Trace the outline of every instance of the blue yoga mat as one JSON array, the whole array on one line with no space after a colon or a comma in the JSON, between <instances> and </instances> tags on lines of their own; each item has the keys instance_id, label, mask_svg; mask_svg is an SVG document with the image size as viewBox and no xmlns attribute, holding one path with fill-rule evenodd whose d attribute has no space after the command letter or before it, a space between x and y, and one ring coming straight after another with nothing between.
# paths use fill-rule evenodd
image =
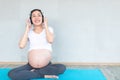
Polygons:
<instances>
[{"instance_id":1,"label":"blue yoga mat","mask_svg":"<svg viewBox=\"0 0 120 80\"><path fill-rule=\"evenodd\" d=\"M59 79L57 80L107 80L103 74L99 69L67 69L64 74L59 75ZM7 75L10 69L8 68L2 68L4 69L0 69L0 80L10 80L8 76ZM53 79L31 79L34 80L55 80Z\"/></svg>"}]
</instances>

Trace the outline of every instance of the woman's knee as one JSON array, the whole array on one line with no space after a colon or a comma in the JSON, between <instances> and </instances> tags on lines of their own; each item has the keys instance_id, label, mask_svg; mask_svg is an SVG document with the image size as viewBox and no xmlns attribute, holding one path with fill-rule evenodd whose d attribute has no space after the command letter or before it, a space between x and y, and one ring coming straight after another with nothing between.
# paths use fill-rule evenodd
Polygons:
<instances>
[{"instance_id":1,"label":"woman's knee","mask_svg":"<svg viewBox=\"0 0 120 80\"><path fill-rule=\"evenodd\" d=\"M60 74L64 73L66 69L66 66L62 64L59 64L59 69L58 69Z\"/></svg>"},{"instance_id":2,"label":"woman's knee","mask_svg":"<svg viewBox=\"0 0 120 80\"><path fill-rule=\"evenodd\" d=\"M11 79L15 79L16 75L15 77L16 72L15 74L14 70L10 70L8 73L8 75Z\"/></svg>"}]
</instances>

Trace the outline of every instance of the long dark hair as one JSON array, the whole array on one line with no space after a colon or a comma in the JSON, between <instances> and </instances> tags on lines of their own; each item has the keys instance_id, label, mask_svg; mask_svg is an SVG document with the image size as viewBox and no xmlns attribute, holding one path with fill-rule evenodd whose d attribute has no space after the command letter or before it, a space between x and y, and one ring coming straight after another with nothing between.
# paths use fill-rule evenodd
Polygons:
<instances>
[{"instance_id":1,"label":"long dark hair","mask_svg":"<svg viewBox=\"0 0 120 80\"><path fill-rule=\"evenodd\" d=\"M31 24L33 24L32 19L32 13L35 11L39 11L41 13L42 17L42 23L44 23L44 16L41 10L39 9L33 9L30 13L30 20Z\"/></svg>"}]
</instances>

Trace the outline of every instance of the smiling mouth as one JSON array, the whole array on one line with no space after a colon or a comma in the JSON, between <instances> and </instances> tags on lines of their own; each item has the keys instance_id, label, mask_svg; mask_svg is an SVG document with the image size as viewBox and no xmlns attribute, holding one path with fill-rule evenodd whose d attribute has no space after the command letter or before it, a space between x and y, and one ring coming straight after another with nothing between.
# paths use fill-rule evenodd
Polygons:
<instances>
[{"instance_id":1,"label":"smiling mouth","mask_svg":"<svg viewBox=\"0 0 120 80\"><path fill-rule=\"evenodd\" d=\"M41 21L39 20L35 20L35 23L39 23Z\"/></svg>"}]
</instances>

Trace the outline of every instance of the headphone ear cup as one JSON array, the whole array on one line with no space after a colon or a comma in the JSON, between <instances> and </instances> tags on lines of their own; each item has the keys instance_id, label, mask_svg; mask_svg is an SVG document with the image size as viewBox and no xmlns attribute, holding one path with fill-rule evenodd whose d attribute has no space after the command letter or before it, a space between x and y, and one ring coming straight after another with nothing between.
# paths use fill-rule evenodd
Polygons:
<instances>
[{"instance_id":1,"label":"headphone ear cup","mask_svg":"<svg viewBox=\"0 0 120 80\"><path fill-rule=\"evenodd\" d=\"M31 17L29 18L31 23L32 25L33 23Z\"/></svg>"},{"instance_id":2,"label":"headphone ear cup","mask_svg":"<svg viewBox=\"0 0 120 80\"><path fill-rule=\"evenodd\" d=\"M42 16L42 21L44 24L44 16Z\"/></svg>"}]
</instances>

